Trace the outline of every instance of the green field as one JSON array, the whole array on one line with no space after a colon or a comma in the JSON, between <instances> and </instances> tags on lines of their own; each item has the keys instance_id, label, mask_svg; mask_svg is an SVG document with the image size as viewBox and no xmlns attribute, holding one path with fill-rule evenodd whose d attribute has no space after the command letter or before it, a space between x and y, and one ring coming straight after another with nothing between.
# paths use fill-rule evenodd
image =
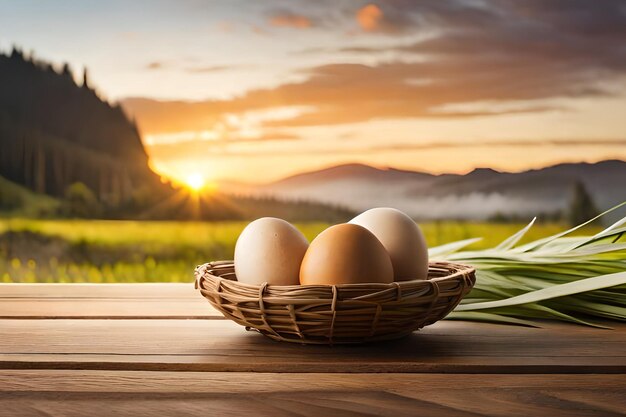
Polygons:
<instances>
[{"instance_id":1,"label":"green field","mask_svg":"<svg viewBox=\"0 0 626 417\"><path fill-rule=\"evenodd\" d=\"M200 263L221 259L232 259L235 242L240 232L246 226L246 222L151 222L129 221L50 220L2 219L0 223L0 282L191 282L193 268ZM430 247L453 241L475 237L483 237L481 241L471 247L477 249L495 245L525 225L519 224L500 224L457 222L434 222L421 225ZM529 241L564 230L567 226L559 224L542 224L534 226L523 240ZM322 223L296 224L310 240L329 225ZM601 227L584 229L581 234L597 233Z\"/></svg>"}]
</instances>

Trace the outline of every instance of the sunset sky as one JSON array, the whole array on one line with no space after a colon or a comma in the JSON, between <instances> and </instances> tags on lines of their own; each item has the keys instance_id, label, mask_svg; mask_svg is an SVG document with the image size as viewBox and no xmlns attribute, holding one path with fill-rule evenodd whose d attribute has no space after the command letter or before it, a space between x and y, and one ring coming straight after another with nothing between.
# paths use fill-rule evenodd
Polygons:
<instances>
[{"instance_id":1,"label":"sunset sky","mask_svg":"<svg viewBox=\"0 0 626 417\"><path fill-rule=\"evenodd\" d=\"M162 174L184 180L188 175L202 176L208 181L225 178L256 182L270 181L294 173L342 163L356 162L433 172L466 172L480 166L513 172L568 161L595 161L611 158L626 159L626 1L447 0L429 1L184 1L61 1L53 2L0 0L0 50L7 51L15 43L38 57L58 63L67 61L79 74L87 66L93 86L108 100L119 101L136 118L154 167Z\"/></svg>"}]
</instances>

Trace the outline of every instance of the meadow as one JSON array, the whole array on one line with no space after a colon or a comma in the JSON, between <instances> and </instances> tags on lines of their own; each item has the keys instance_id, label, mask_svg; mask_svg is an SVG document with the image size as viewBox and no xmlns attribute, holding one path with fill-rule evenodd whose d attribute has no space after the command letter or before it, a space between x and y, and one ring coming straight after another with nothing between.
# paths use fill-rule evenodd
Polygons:
<instances>
[{"instance_id":1,"label":"meadow","mask_svg":"<svg viewBox=\"0 0 626 417\"><path fill-rule=\"evenodd\" d=\"M193 282L193 267L207 261L232 258L237 237L247 222L175 222L67 220L36 220L11 218L0 220L0 282ZM476 249L494 246L522 228L525 224L444 221L420 224L430 247L458 240L479 237L484 238L470 247ZM555 223L538 224L525 236L523 241L531 241L566 229L566 225ZM301 223L296 225L310 240L327 227L326 223ZM591 234L601 230L600 226L584 228L579 234Z\"/></svg>"}]
</instances>

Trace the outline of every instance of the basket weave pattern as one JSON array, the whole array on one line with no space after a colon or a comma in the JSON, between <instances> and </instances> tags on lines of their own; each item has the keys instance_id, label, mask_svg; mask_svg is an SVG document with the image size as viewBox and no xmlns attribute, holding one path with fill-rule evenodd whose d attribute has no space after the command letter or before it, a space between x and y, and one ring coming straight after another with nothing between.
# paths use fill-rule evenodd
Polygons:
<instances>
[{"instance_id":1,"label":"basket weave pattern","mask_svg":"<svg viewBox=\"0 0 626 417\"><path fill-rule=\"evenodd\" d=\"M417 280L380 284L313 285L299 286L251 285L237 282L232 261L219 261L198 266L195 271L196 287L209 302L226 317L249 329L253 329L275 340L309 344L327 344L356 343L399 338L441 319L454 309L475 284L475 270L468 266L444 262L430 263L428 280Z\"/></svg>"}]
</instances>

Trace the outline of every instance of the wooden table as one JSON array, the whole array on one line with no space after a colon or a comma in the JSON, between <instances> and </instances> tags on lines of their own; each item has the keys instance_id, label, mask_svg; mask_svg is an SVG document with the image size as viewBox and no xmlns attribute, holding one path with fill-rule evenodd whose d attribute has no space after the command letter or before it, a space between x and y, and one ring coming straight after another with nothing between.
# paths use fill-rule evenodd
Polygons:
<instances>
[{"instance_id":1,"label":"wooden table","mask_svg":"<svg viewBox=\"0 0 626 417\"><path fill-rule=\"evenodd\" d=\"M129 284L77 285L0 284L0 416L112 416L116 415L235 416L355 416L359 415L426 416L614 416L626 413L626 325L615 325L615 330L600 330L577 326L549 323L540 329L451 321L440 322L401 340L361 346L304 346L275 342L222 318L189 284Z\"/></svg>"}]
</instances>

